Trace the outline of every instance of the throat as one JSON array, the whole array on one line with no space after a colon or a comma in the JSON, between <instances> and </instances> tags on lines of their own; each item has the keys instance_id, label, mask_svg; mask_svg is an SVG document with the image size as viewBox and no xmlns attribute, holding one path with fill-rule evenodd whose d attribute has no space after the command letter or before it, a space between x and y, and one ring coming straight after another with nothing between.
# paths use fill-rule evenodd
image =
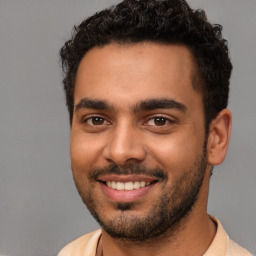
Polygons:
<instances>
[{"instance_id":1,"label":"throat","mask_svg":"<svg viewBox=\"0 0 256 256\"><path fill-rule=\"evenodd\" d=\"M96 256L103 256L103 252L102 239L102 235L101 235L98 241L97 247L96 250Z\"/></svg>"},{"instance_id":2,"label":"throat","mask_svg":"<svg viewBox=\"0 0 256 256\"><path fill-rule=\"evenodd\" d=\"M216 222L208 216L208 221L207 226L211 229L207 231L196 228L196 230L192 227L189 229L183 226L176 230L177 232L171 234L167 232L156 238L151 240L152 239L142 242L131 241L124 239L116 239L110 236L106 231L102 230L102 234L99 239L96 252L96 256L110 256L114 255L123 256L165 256L170 255L171 251L173 256L196 255L204 255L207 250L212 242L215 236L217 227L216 226ZM205 234L200 234L201 232Z\"/></svg>"}]
</instances>

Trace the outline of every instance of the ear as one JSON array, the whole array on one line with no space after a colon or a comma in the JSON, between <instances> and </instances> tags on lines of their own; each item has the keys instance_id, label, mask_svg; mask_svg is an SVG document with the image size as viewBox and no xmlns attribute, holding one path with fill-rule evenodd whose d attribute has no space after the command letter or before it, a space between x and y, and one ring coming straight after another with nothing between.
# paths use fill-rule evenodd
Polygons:
<instances>
[{"instance_id":1,"label":"ear","mask_svg":"<svg viewBox=\"0 0 256 256\"><path fill-rule=\"evenodd\" d=\"M226 156L227 151L230 137L232 122L232 116L230 110L226 109L223 109L211 123L209 129L208 143L207 147L208 157L207 155L208 164L213 165L218 165L223 162Z\"/></svg>"}]
</instances>

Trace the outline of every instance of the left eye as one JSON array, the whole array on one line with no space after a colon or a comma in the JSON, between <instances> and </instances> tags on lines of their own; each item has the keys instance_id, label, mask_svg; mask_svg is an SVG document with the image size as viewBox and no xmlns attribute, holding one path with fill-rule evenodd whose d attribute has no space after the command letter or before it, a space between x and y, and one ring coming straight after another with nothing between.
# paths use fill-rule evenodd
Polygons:
<instances>
[{"instance_id":1,"label":"left eye","mask_svg":"<svg viewBox=\"0 0 256 256\"><path fill-rule=\"evenodd\" d=\"M170 120L164 117L153 117L155 118L151 118L148 122L147 121L148 125L153 126L163 126L171 122L170 121Z\"/></svg>"}]
</instances>

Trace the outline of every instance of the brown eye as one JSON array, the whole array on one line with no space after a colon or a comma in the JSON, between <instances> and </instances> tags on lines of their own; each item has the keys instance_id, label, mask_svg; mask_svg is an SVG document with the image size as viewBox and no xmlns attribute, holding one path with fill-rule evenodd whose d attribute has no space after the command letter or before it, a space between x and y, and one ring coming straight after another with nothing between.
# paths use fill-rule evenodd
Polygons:
<instances>
[{"instance_id":1,"label":"brown eye","mask_svg":"<svg viewBox=\"0 0 256 256\"><path fill-rule=\"evenodd\" d=\"M166 124L167 123L167 119L162 117L155 117L154 120L155 125L158 126L162 126Z\"/></svg>"},{"instance_id":2,"label":"brown eye","mask_svg":"<svg viewBox=\"0 0 256 256\"><path fill-rule=\"evenodd\" d=\"M94 126L104 125L106 121L105 119L101 117L95 116L96 117L91 117L85 120L89 125Z\"/></svg>"},{"instance_id":3,"label":"brown eye","mask_svg":"<svg viewBox=\"0 0 256 256\"><path fill-rule=\"evenodd\" d=\"M146 124L149 126L154 127L159 127L164 126L164 127L174 122L168 118L161 116L155 116L148 120Z\"/></svg>"},{"instance_id":4,"label":"brown eye","mask_svg":"<svg viewBox=\"0 0 256 256\"><path fill-rule=\"evenodd\" d=\"M92 123L95 125L102 125L104 123L104 119L100 117L93 117L92 119Z\"/></svg>"}]
</instances>

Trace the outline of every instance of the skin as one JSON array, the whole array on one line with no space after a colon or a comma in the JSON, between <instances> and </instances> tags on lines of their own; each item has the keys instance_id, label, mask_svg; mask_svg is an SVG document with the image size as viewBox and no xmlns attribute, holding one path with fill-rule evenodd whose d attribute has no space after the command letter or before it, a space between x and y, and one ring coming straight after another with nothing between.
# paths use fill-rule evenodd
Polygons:
<instances>
[{"instance_id":1,"label":"skin","mask_svg":"<svg viewBox=\"0 0 256 256\"><path fill-rule=\"evenodd\" d=\"M161 238L149 243L135 243L113 238L103 230L97 253L104 256L117 255L121 256L130 255L169 255L171 251L173 256L186 255L203 255L213 239L216 232L216 226L207 214L207 202L209 186L210 167L221 163L225 157L229 141L231 125L231 112L226 109L222 110L210 125L208 138L205 137L204 117L202 95L193 89L192 82L194 72L192 57L190 52L185 46L166 45L151 43L138 43L131 45L124 45L112 44L99 48L95 47L86 54L80 63L76 79L74 98L74 114L72 124L70 145L72 169L75 182L80 189L85 201L90 197L97 201L96 208L101 214L105 221L113 220L124 214L128 219L134 216L143 217L148 215L157 199L163 195L164 189L173 187L182 175L191 169L191 177L196 173L197 169L192 167L198 158L203 155L203 144L207 141L205 175L196 203L188 215L184 218L175 232L166 232ZM165 185L158 181L147 194L138 199L130 211L121 212L104 193L99 182L91 182L88 177L90 170L114 164L124 166L128 164L135 164L147 167L161 167L168 175L168 179ZM140 103L152 99L171 99L185 106L183 110L177 107L167 108L158 108L147 110L138 108ZM92 100L103 101L110 107L106 109L84 106L81 102L84 98ZM164 121L159 125L155 118L161 116ZM96 121L95 117L101 117Z\"/></svg>"}]
</instances>

